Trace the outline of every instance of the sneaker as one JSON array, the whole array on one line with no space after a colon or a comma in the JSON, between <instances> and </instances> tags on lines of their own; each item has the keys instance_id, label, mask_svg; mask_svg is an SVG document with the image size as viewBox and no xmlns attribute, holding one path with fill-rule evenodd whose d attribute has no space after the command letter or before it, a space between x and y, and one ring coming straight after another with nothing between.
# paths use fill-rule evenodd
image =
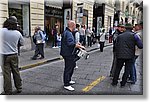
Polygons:
<instances>
[{"instance_id":1,"label":"sneaker","mask_svg":"<svg viewBox=\"0 0 150 102\"><path fill-rule=\"evenodd\" d=\"M76 66L75 69L78 69L80 67Z\"/></svg>"},{"instance_id":2,"label":"sneaker","mask_svg":"<svg viewBox=\"0 0 150 102\"><path fill-rule=\"evenodd\" d=\"M68 83L72 84L75 84L75 81L71 81Z\"/></svg>"},{"instance_id":3,"label":"sneaker","mask_svg":"<svg viewBox=\"0 0 150 102\"><path fill-rule=\"evenodd\" d=\"M128 80L127 83L135 84L135 82L131 80Z\"/></svg>"},{"instance_id":4,"label":"sneaker","mask_svg":"<svg viewBox=\"0 0 150 102\"><path fill-rule=\"evenodd\" d=\"M64 86L64 89L71 91L72 91L76 90L71 86Z\"/></svg>"}]
</instances>

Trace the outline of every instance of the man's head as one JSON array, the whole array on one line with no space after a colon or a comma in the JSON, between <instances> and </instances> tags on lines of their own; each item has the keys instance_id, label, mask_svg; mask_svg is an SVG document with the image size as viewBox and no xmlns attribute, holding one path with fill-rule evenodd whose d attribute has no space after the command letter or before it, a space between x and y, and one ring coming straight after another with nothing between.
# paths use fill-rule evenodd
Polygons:
<instances>
[{"instance_id":1,"label":"man's head","mask_svg":"<svg viewBox=\"0 0 150 102\"><path fill-rule=\"evenodd\" d=\"M7 19L6 20L3 25L3 27L8 29L9 30L16 30L17 28L17 23L18 25L17 18L15 16L11 16Z\"/></svg>"},{"instance_id":2,"label":"man's head","mask_svg":"<svg viewBox=\"0 0 150 102\"><path fill-rule=\"evenodd\" d=\"M69 20L68 23L68 28L72 31L74 31L76 27L76 25L75 21L71 20Z\"/></svg>"},{"instance_id":3,"label":"man's head","mask_svg":"<svg viewBox=\"0 0 150 102\"><path fill-rule=\"evenodd\" d=\"M128 30L133 30L133 28L132 24L128 23L125 25L125 29Z\"/></svg>"},{"instance_id":4,"label":"man's head","mask_svg":"<svg viewBox=\"0 0 150 102\"><path fill-rule=\"evenodd\" d=\"M80 25L78 24L76 24L76 28L80 28Z\"/></svg>"},{"instance_id":5,"label":"man's head","mask_svg":"<svg viewBox=\"0 0 150 102\"><path fill-rule=\"evenodd\" d=\"M125 30L125 26L123 24L119 24L117 28L120 32L124 32Z\"/></svg>"},{"instance_id":6,"label":"man's head","mask_svg":"<svg viewBox=\"0 0 150 102\"><path fill-rule=\"evenodd\" d=\"M141 23L135 24L135 29L134 27L135 31L136 31L144 29L143 28L143 22L139 22Z\"/></svg>"},{"instance_id":7,"label":"man's head","mask_svg":"<svg viewBox=\"0 0 150 102\"><path fill-rule=\"evenodd\" d=\"M41 30L41 27L37 26L35 28L35 32L38 32L36 31Z\"/></svg>"}]
</instances>

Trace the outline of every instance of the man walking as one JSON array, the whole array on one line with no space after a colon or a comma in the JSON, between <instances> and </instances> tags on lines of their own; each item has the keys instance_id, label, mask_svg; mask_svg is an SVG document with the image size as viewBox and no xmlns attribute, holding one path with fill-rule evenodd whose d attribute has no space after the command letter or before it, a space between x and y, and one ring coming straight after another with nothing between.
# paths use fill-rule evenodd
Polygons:
<instances>
[{"instance_id":1,"label":"man walking","mask_svg":"<svg viewBox=\"0 0 150 102\"><path fill-rule=\"evenodd\" d=\"M44 54L44 48L45 38L45 34L44 36L43 32L39 26L35 27L35 30L33 38L35 39L35 46L36 44L35 52L34 56L30 59L35 60L36 60L39 54L40 55L42 56L38 59L43 59L45 57Z\"/></svg>"},{"instance_id":2,"label":"man walking","mask_svg":"<svg viewBox=\"0 0 150 102\"><path fill-rule=\"evenodd\" d=\"M126 24L126 31L117 37L115 46L116 46L115 50L116 54L117 62L116 68L113 79L112 85L115 86L117 85L120 72L125 62L125 70L123 75L122 80L120 84L121 84L121 87L124 87L127 81L127 79L132 68L134 62L135 52L135 45L136 45L140 48L144 47L142 46L142 42L141 41L137 39L137 35L134 35L133 31L132 33L132 25L130 24Z\"/></svg>"},{"instance_id":3,"label":"man walking","mask_svg":"<svg viewBox=\"0 0 150 102\"><path fill-rule=\"evenodd\" d=\"M22 90L22 84L21 82L22 80L20 76L18 65L18 41L22 46L24 41L22 36L20 32L18 31L17 30L17 18L15 17L11 17L5 21L2 29L0 29L0 33L1 33L0 35L2 39L2 49L0 53L2 55L3 59L2 69L4 81L4 93L1 94L10 95L12 94L12 88L11 77L11 73L13 74L14 84L16 88L18 93L20 93Z\"/></svg>"},{"instance_id":4,"label":"man walking","mask_svg":"<svg viewBox=\"0 0 150 102\"><path fill-rule=\"evenodd\" d=\"M64 58L65 66L63 78L64 84L64 88L70 91L74 91L74 88L70 85L75 84L75 82L71 80L71 78L73 74L74 69L76 65L75 60L74 61L75 55L73 53L74 48L80 48L84 47L82 46L78 43L76 43L72 33L75 30L76 26L76 25L74 21L70 20L69 22L68 20L68 27L66 27L66 29L62 35L61 45L62 43L60 54Z\"/></svg>"}]
</instances>

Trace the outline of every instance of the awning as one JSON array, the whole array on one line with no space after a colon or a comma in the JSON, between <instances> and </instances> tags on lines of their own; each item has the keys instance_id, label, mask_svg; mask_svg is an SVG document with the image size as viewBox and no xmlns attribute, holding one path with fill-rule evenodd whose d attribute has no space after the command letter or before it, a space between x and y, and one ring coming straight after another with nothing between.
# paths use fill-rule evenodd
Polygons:
<instances>
[{"instance_id":1,"label":"awning","mask_svg":"<svg viewBox=\"0 0 150 102\"><path fill-rule=\"evenodd\" d=\"M63 0L45 0L46 7L47 6L52 7L60 9L62 9L63 5Z\"/></svg>"}]
</instances>

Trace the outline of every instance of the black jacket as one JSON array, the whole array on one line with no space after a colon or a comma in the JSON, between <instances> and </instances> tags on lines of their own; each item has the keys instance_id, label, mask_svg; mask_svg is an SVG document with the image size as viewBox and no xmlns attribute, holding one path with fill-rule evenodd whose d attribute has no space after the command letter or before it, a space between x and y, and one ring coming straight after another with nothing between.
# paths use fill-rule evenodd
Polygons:
<instances>
[{"instance_id":1,"label":"black jacket","mask_svg":"<svg viewBox=\"0 0 150 102\"><path fill-rule=\"evenodd\" d=\"M116 39L118 36L119 35L123 33L121 32L117 29L113 34L113 53L115 51L115 47Z\"/></svg>"},{"instance_id":2,"label":"black jacket","mask_svg":"<svg viewBox=\"0 0 150 102\"><path fill-rule=\"evenodd\" d=\"M118 36L116 40L115 47L116 56L117 58L126 59L130 59L134 58L135 54L135 48L136 42L134 37L134 33L129 30L126 30L125 32L119 35Z\"/></svg>"}]
</instances>

